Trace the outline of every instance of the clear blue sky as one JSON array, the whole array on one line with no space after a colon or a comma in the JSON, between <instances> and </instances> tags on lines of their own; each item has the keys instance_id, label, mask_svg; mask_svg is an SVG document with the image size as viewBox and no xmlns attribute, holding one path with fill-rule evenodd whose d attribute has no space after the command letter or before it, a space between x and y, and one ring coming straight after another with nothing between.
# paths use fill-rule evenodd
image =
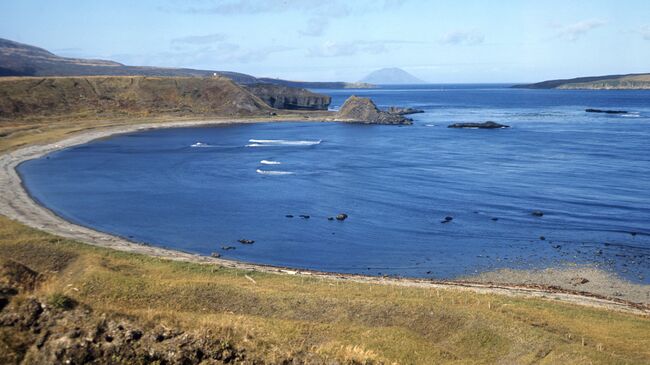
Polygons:
<instances>
[{"instance_id":1,"label":"clear blue sky","mask_svg":"<svg viewBox=\"0 0 650 365\"><path fill-rule=\"evenodd\" d=\"M650 0L583 1L577 0L513 1L462 0L454 1L383 0L269 0L265 1L243 0L90 1L2 0L0 4L0 37L39 46L64 56L109 59L131 65L147 65L239 71L255 75L301 80L333 80L356 81L377 68L400 67L429 82L518 82L600 74L650 72Z\"/></svg>"}]
</instances>

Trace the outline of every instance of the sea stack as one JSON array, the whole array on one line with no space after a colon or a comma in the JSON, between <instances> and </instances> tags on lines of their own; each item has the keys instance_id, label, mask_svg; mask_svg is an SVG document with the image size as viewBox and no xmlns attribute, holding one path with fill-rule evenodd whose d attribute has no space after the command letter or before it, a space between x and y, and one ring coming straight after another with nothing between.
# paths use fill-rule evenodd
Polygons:
<instances>
[{"instance_id":1,"label":"sea stack","mask_svg":"<svg viewBox=\"0 0 650 365\"><path fill-rule=\"evenodd\" d=\"M371 124L412 125L412 120L401 115L393 114L386 112L380 111L371 99L367 98L359 97L353 95L348 98L342 106L337 114L336 119L339 121Z\"/></svg>"}]
</instances>

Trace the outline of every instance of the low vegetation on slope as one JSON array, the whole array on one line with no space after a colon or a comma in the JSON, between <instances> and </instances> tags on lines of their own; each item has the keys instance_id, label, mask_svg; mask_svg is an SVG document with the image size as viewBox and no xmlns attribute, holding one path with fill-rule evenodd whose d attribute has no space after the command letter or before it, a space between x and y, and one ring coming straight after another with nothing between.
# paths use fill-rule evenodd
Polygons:
<instances>
[{"instance_id":1,"label":"low vegetation on slope","mask_svg":"<svg viewBox=\"0 0 650 365\"><path fill-rule=\"evenodd\" d=\"M0 363L18 363L23 359L46 362L87 359L100 363L143 363L149 361L195 363L285 363L290 362L368 364L463 363L485 364L506 363L570 364L647 363L650 358L650 319L629 314L618 313L537 299L524 299L451 290L411 288L225 269L215 266L175 262L93 247L53 236L0 217L0 281L9 300L0 314Z\"/></svg>"},{"instance_id":2,"label":"low vegetation on slope","mask_svg":"<svg viewBox=\"0 0 650 365\"><path fill-rule=\"evenodd\" d=\"M223 77L198 78L192 77L182 77L174 78L133 76L115 77L96 76L92 77L7 78L0 78L0 119L8 120L25 117L44 116L88 116L92 117L130 115L140 116L155 115L236 116L248 116L268 114L272 109L261 100L228 79Z\"/></svg>"},{"instance_id":3,"label":"low vegetation on slope","mask_svg":"<svg viewBox=\"0 0 650 365\"><path fill-rule=\"evenodd\" d=\"M641 90L650 89L650 74L630 74L626 75L608 75L602 76L582 77L570 79L549 80L531 84L526 84L514 85L513 88L542 89L595 89L599 90L604 89L618 89L622 90L631 89Z\"/></svg>"}]
</instances>

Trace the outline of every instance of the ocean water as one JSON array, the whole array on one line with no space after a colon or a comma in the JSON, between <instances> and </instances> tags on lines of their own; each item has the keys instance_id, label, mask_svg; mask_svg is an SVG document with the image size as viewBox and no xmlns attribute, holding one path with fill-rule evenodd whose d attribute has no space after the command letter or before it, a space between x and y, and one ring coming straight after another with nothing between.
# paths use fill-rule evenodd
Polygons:
<instances>
[{"instance_id":1,"label":"ocean water","mask_svg":"<svg viewBox=\"0 0 650 365\"><path fill-rule=\"evenodd\" d=\"M427 112L413 115L414 125L405 127L331 123L293 122L156 130L121 135L66 149L18 166L29 192L44 205L72 222L148 244L208 255L215 252L234 260L316 270L366 274L440 278L452 278L500 268L541 268L575 263L593 265L610 270L634 282L650 283L650 91L577 91L509 89L506 85L428 85L416 87L396 87L368 90L319 90L332 96L334 110L351 94L371 97L380 107L411 106ZM448 129L447 125L456 122L479 122L487 119L512 126L508 129L494 130ZM586 108L630 110L631 114L615 115L585 113ZM343 222L326 219L342 212L350 217ZM239 244L238 239L256 240L252 245ZM531 215L533 209L544 212L543 218Z\"/></svg>"}]
</instances>

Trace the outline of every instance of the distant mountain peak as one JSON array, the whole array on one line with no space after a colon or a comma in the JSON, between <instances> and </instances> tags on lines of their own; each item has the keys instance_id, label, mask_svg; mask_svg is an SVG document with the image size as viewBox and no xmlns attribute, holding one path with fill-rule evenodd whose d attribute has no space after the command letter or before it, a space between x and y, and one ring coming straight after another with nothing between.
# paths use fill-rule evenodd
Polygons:
<instances>
[{"instance_id":1,"label":"distant mountain peak","mask_svg":"<svg viewBox=\"0 0 650 365\"><path fill-rule=\"evenodd\" d=\"M372 72L365 77L359 82L363 82L373 84L420 84L425 82L400 68L393 67L391 68L383 68Z\"/></svg>"}]
</instances>

